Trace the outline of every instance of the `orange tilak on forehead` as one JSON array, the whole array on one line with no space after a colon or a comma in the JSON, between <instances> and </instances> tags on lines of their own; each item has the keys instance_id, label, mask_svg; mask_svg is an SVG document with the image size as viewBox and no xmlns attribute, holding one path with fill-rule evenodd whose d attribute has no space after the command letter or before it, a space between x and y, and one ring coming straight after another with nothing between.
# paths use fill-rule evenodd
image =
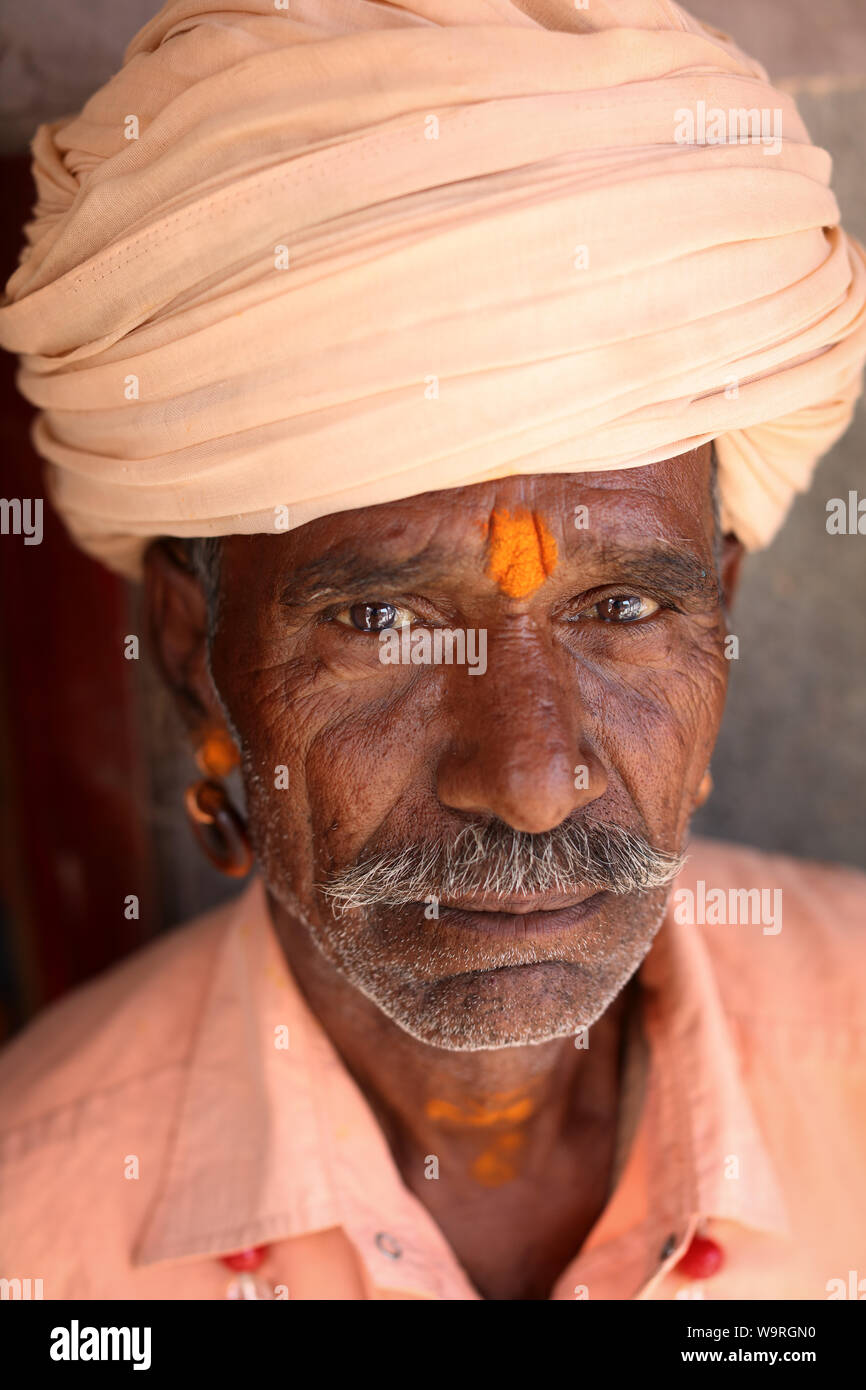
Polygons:
<instances>
[{"instance_id":1,"label":"orange tilak on forehead","mask_svg":"<svg viewBox=\"0 0 866 1390\"><path fill-rule=\"evenodd\" d=\"M536 591L555 570L558 554L556 542L541 517L524 508L518 508L512 513L506 510L493 510L488 529L488 554L487 573L498 585L503 594L515 598L523 598Z\"/></svg>"}]
</instances>

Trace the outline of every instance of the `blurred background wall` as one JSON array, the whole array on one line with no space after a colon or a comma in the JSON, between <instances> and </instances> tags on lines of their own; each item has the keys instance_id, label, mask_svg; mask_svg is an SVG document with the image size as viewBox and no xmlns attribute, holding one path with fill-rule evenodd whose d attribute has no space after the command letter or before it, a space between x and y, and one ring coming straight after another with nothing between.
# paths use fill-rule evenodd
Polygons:
<instances>
[{"instance_id":1,"label":"blurred background wall","mask_svg":"<svg viewBox=\"0 0 866 1390\"><path fill-rule=\"evenodd\" d=\"M23 547L20 537L0 537L0 1037L21 1025L34 1011L157 934L238 889L210 869L196 850L181 810L182 790L196 772L145 652L137 663L122 660L125 636L144 633L136 592L73 550L57 520L50 518L41 547ZM861 405L854 427L821 466L812 493L799 500L783 534L769 551L749 561L732 624L740 642L725 722L713 764L715 791L695 826L700 832L800 856L863 865L866 860L866 615L866 537L827 535L827 499L865 493L866 411ZM37 124L74 110L118 67L126 41L157 8L153 0L36 0L7 10L0 26L0 143L6 199L0 222L0 271L5 279L14 266L32 196L26 148ZM836 188L847 229L866 241L866 193L862 177L866 124L866 4L859 0L693 0L691 9L763 61L779 85L794 93L812 137L834 155ZM28 442L30 411L14 390L14 363L0 360L0 427L5 461L3 496L40 497L39 466ZM129 896L138 898L138 916L129 916Z\"/></svg>"}]
</instances>

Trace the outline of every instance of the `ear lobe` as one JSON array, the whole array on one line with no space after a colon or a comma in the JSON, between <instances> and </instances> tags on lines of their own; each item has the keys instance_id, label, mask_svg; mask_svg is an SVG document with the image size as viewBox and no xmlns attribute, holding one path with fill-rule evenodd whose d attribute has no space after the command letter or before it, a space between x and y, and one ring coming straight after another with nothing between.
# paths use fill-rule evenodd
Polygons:
<instances>
[{"instance_id":1,"label":"ear lobe","mask_svg":"<svg viewBox=\"0 0 866 1390\"><path fill-rule=\"evenodd\" d=\"M728 612L732 607L738 589L742 563L745 553L743 544L734 533L727 533L723 538L720 565L720 579L725 608Z\"/></svg>"},{"instance_id":2,"label":"ear lobe","mask_svg":"<svg viewBox=\"0 0 866 1390\"><path fill-rule=\"evenodd\" d=\"M151 647L161 674L173 694L186 727L192 730L201 726L203 721L221 716L209 672L207 660L207 637L208 617L205 596L181 546L171 539L154 541L149 547L144 556L144 581L145 603Z\"/></svg>"}]
</instances>

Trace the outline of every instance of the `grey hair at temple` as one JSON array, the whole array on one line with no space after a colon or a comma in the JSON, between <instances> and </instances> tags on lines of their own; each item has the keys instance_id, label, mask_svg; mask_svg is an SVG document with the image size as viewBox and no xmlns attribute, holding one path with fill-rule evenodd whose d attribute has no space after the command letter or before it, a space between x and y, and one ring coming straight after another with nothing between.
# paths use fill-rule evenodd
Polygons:
<instances>
[{"instance_id":1,"label":"grey hair at temple","mask_svg":"<svg viewBox=\"0 0 866 1390\"><path fill-rule=\"evenodd\" d=\"M187 539L182 543L189 563L201 586L205 597L208 613L208 636L212 636L217 617L220 582L222 536L200 537Z\"/></svg>"}]
</instances>

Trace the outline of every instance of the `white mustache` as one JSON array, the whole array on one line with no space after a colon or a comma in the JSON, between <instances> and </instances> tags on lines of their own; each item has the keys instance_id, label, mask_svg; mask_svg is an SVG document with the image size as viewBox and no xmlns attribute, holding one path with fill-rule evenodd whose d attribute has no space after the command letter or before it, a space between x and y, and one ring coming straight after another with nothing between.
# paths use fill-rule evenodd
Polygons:
<instances>
[{"instance_id":1,"label":"white mustache","mask_svg":"<svg viewBox=\"0 0 866 1390\"><path fill-rule=\"evenodd\" d=\"M619 894L648 891L668 885L681 870L686 856L655 849L642 835L620 826L586 817L579 823L568 822L540 834L517 831L497 821L464 827L452 841L406 846L365 855L354 865L334 872L320 887L338 918L350 909L377 906L401 906L434 898L440 901L480 893L497 895L504 898L545 893L576 893L589 886Z\"/></svg>"}]
</instances>

